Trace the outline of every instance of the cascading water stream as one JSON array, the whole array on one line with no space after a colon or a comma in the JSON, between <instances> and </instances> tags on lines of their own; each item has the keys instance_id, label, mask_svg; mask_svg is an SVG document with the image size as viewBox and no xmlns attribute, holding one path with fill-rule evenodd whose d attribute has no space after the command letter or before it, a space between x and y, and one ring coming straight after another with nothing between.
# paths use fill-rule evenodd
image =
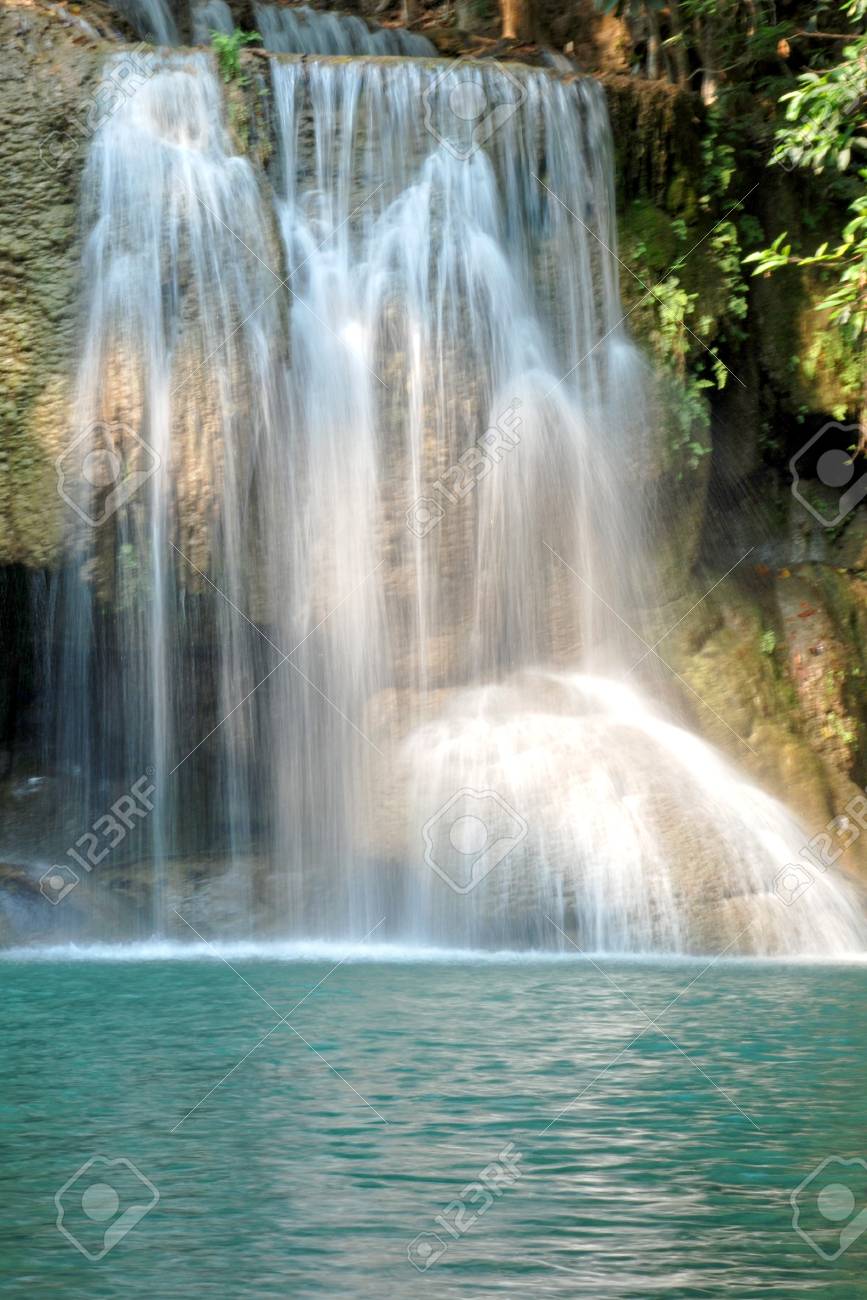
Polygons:
<instances>
[{"instance_id":1,"label":"cascading water stream","mask_svg":"<svg viewBox=\"0 0 867 1300\"><path fill-rule=\"evenodd\" d=\"M168 0L118 0L118 8L129 20L139 37L156 45L171 46L179 44L179 35L177 23Z\"/></svg>"},{"instance_id":2,"label":"cascading water stream","mask_svg":"<svg viewBox=\"0 0 867 1300\"><path fill-rule=\"evenodd\" d=\"M198 0L192 7L191 13L192 23L192 38L194 44L209 44L214 32L231 35L236 25L231 9L225 0Z\"/></svg>"},{"instance_id":3,"label":"cascading water stream","mask_svg":"<svg viewBox=\"0 0 867 1300\"><path fill-rule=\"evenodd\" d=\"M371 27L360 18L351 14L318 11L304 5L291 7L257 3L253 6L256 24L267 49L286 53L332 55L362 55L435 56L436 50L424 36L399 28Z\"/></svg>"},{"instance_id":4,"label":"cascading water stream","mask_svg":"<svg viewBox=\"0 0 867 1300\"><path fill-rule=\"evenodd\" d=\"M784 808L745 782L703 742L662 718L621 682L646 648L628 628L653 601L652 520L635 489L664 423L650 370L625 333L617 283L610 138L599 85L480 63L471 69L401 60L272 59L277 141L271 210L247 161L233 154L215 72L207 56L147 55L152 76L96 134L85 178L87 308L76 417L92 467L114 454L145 477L95 528L82 522L74 560L55 590L49 712L61 720L53 746L70 785L64 827L152 768L158 801L135 846L154 882L139 929L176 932L171 908L202 917L211 934L357 936L386 917L378 937L462 945L565 946L611 950L839 952L864 948L865 925L846 881L819 873L808 909L788 908L773 895L774 879L806 839ZM256 21L271 47L290 48L300 11L259 9ZM104 514L111 474L90 473L81 511Z\"/></svg>"},{"instance_id":5,"label":"cascading water stream","mask_svg":"<svg viewBox=\"0 0 867 1300\"><path fill-rule=\"evenodd\" d=\"M284 53L335 55L388 55L410 57L436 56L436 49L425 37L401 28L388 28L366 22L354 14L328 10L316 10L304 5L290 6L256 3L253 8L256 25L267 49ZM181 43L178 23L168 0L117 0L118 7L130 22L139 36L157 45L176 46ZM230 5L224 0L192 0L190 7L190 27L193 44L210 44L214 32L231 35L237 24Z\"/></svg>"},{"instance_id":6,"label":"cascading water stream","mask_svg":"<svg viewBox=\"0 0 867 1300\"><path fill-rule=\"evenodd\" d=\"M266 251L268 236L256 181L248 164L228 151L220 90L207 56L146 56L149 77L125 107L106 122L94 145L83 181L88 228L83 280L88 286L75 422L80 433L65 484L80 519L73 564L58 584L52 609L60 660L54 670L58 760L86 822L104 811L118 783L151 771L160 794L154 811L137 833L153 863L155 923L164 924L163 880L166 858L193 843L183 805L194 798L200 825L210 817L182 773L168 775L201 740L202 711L226 718L216 734L206 802L225 828L235 856L249 846L249 718L229 713L256 683L255 637L227 602L250 604L248 548L255 549L256 518L243 519L251 497L239 453L281 422L277 352L280 327L267 270L230 233L229 222L240 223L254 246ZM199 565L207 565L227 599L205 613L195 588L206 584ZM217 647L214 673L197 672L198 646L209 637ZM98 568L102 590L88 579ZM125 468L122 482L113 471L120 461Z\"/></svg>"}]
</instances>

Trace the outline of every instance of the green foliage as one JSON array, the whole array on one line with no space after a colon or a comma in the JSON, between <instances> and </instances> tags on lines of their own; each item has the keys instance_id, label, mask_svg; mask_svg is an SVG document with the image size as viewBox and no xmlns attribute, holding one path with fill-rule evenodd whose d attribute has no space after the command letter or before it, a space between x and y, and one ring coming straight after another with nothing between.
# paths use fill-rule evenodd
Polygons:
<instances>
[{"instance_id":1,"label":"green foliage","mask_svg":"<svg viewBox=\"0 0 867 1300\"><path fill-rule=\"evenodd\" d=\"M848 342L861 352L867 332L867 119L867 36L844 46L842 62L820 72L809 70L799 75L797 88L780 98L786 105L784 121L778 128L772 162L822 175L828 167L839 177L849 172L856 154L864 160L857 170L857 183L848 185L846 219L838 240L824 242L811 254L796 253L786 231L777 236L769 246L750 253L744 261L755 264L755 275L771 274L786 266L821 267L830 273L830 290L818 305L829 314L829 321L842 330ZM855 0L846 9L863 17L867 0Z\"/></svg>"},{"instance_id":2,"label":"green foliage","mask_svg":"<svg viewBox=\"0 0 867 1300\"><path fill-rule=\"evenodd\" d=\"M867 81L867 37L844 47L843 62L822 72L806 71L798 78L798 88L780 97L780 103L786 103L785 124L778 133L772 162L810 168L819 174L828 163L842 172L849 167L853 148L862 151L867 147L867 139L862 133L865 128L862 111Z\"/></svg>"},{"instance_id":3,"label":"green foliage","mask_svg":"<svg viewBox=\"0 0 867 1300\"><path fill-rule=\"evenodd\" d=\"M683 469L696 470L705 456L709 455L712 449L709 441L710 412L708 403L703 390L714 386L710 380L688 375L683 380L674 405L674 420L670 448L678 464L677 475L678 480L683 479Z\"/></svg>"},{"instance_id":4,"label":"green foliage","mask_svg":"<svg viewBox=\"0 0 867 1300\"><path fill-rule=\"evenodd\" d=\"M712 219L722 208L724 215L715 221L707 238L708 249L722 278L725 296L723 313L726 340L732 343L740 342L745 337L742 325L747 315L747 288L742 269L743 258L742 239L739 223L743 210L744 195L734 191L734 184L738 177L737 157L739 141L729 119L724 102L711 107L708 113L706 132L702 142L705 192L699 199L700 208ZM719 388L725 385L725 373L716 368L716 376Z\"/></svg>"},{"instance_id":5,"label":"green foliage","mask_svg":"<svg viewBox=\"0 0 867 1300\"><path fill-rule=\"evenodd\" d=\"M777 636L775 630L772 629L764 631L760 639L759 648L762 654L768 656L772 656L776 650L777 644Z\"/></svg>"},{"instance_id":6,"label":"green foliage","mask_svg":"<svg viewBox=\"0 0 867 1300\"><path fill-rule=\"evenodd\" d=\"M685 219L669 221L676 248L662 280L656 256L660 240L649 237L624 251L628 263L635 257L654 296L632 319L664 368L684 390L684 420L707 428L708 391L725 386L730 375L722 357L737 356L747 337L748 265L760 276L794 265L817 270L796 289L798 301L823 311L809 331L793 320L784 349L792 354L774 361L785 391L786 375L792 376L791 399L796 402L819 392L826 411L839 393L836 417L843 419L865 382L864 344L867 339L867 114L867 0L792 0L784 6L764 0L595 0L597 9L620 16L634 46L633 71L699 89L707 107L701 128L702 182L689 211L671 183L667 208ZM797 237L767 232L745 205L769 163L822 178L801 205ZM682 427L674 435L673 447L687 447L693 440ZM774 312L773 299L763 294L761 310ZM864 440L867 444L867 399L865 395Z\"/></svg>"},{"instance_id":7,"label":"green foliage","mask_svg":"<svg viewBox=\"0 0 867 1300\"><path fill-rule=\"evenodd\" d=\"M693 208L690 226L683 218L669 218L647 203L635 203L627 216L626 258L638 264L651 292L642 320L635 323L666 375L674 421L670 446L680 465L694 470L709 452L710 392L724 388L732 375L718 350L719 345L737 346L745 336L744 324L747 313L747 286L743 270L743 243L738 221L744 216L737 163L736 134L723 111L713 107L708 114L702 144L701 191ZM756 242L756 221L748 229L752 242ZM657 272L668 266L661 278Z\"/></svg>"},{"instance_id":8,"label":"green foliage","mask_svg":"<svg viewBox=\"0 0 867 1300\"><path fill-rule=\"evenodd\" d=\"M688 232L679 223L667 220L659 210L643 203L636 203L628 214L625 252L629 262L641 268L640 284L646 291L636 307L641 309L633 319L641 340L651 351L657 363L667 410L672 420L669 444L680 478L685 468L695 469L710 449L707 439L710 412L704 390L714 385L704 375L693 373L688 362L698 343L693 325L698 325L699 293L687 287L676 272L678 251L682 254L688 250Z\"/></svg>"},{"instance_id":9,"label":"green foliage","mask_svg":"<svg viewBox=\"0 0 867 1300\"><path fill-rule=\"evenodd\" d=\"M236 82L243 85L247 79L241 72L240 51L244 46L261 41L259 33L254 31L246 32L237 26L230 35L216 31L211 34L212 44L217 56L220 72L225 83Z\"/></svg>"}]
</instances>

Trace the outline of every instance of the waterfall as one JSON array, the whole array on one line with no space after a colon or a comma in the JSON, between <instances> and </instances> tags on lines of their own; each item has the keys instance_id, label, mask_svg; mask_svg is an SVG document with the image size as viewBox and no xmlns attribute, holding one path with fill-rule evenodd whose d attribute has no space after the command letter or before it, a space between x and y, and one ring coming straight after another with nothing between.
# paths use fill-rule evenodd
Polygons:
<instances>
[{"instance_id":1,"label":"waterfall","mask_svg":"<svg viewBox=\"0 0 867 1300\"><path fill-rule=\"evenodd\" d=\"M258 3L253 6L255 22L267 49L284 53L338 55L436 56L436 48L424 37L401 28L387 28L365 21L353 14L327 10L318 11L305 5L288 6ZM157 45L176 46L181 43L178 26L168 0L117 0L118 5L140 37ZM237 24L227 0L193 0L190 9L192 40L194 44L210 44L213 31L231 35Z\"/></svg>"},{"instance_id":2,"label":"waterfall","mask_svg":"<svg viewBox=\"0 0 867 1300\"><path fill-rule=\"evenodd\" d=\"M218 820L234 857L250 844L250 718L235 712L215 733L201 800L191 786L192 772L169 773L199 741L202 717L224 718L255 685L258 638L227 603L248 606L256 518L244 519L251 507L249 471L240 454L286 422L280 413L279 314L270 294L274 283L260 260L269 240L257 183L249 164L231 153L222 120L222 95L208 56L143 55L150 76L126 105L105 123L91 152L83 184L88 233L83 278L87 291L75 424L81 432L62 485L80 518L74 568L62 581L54 603L60 661L55 671L58 750L73 798L88 821L107 805L109 792L149 769L160 792L156 808L137 834L154 867L154 919L162 924L162 886L166 857L190 845L188 800L196 805L200 822ZM208 568L227 598L203 613L204 567ZM207 640L215 646L214 672L197 672L200 647ZM239 223L257 253L247 253L229 229ZM86 578L88 566L100 569L102 590ZM116 611L109 619L100 598Z\"/></svg>"},{"instance_id":3,"label":"waterfall","mask_svg":"<svg viewBox=\"0 0 867 1300\"><path fill-rule=\"evenodd\" d=\"M231 35L235 28L235 21L230 8L225 0L200 0L192 6L192 38L194 44L210 44L213 31Z\"/></svg>"},{"instance_id":4,"label":"waterfall","mask_svg":"<svg viewBox=\"0 0 867 1300\"><path fill-rule=\"evenodd\" d=\"M150 41L157 45L170 46L179 44L179 35L177 25L168 0L118 0L118 8L128 19L141 39Z\"/></svg>"},{"instance_id":5,"label":"waterfall","mask_svg":"<svg viewBox=\"0 0 867 1300\"><path fill-rule=\"evenodd\" d=\"M146 770L156 786L155 809L135 832L140 932L175 930L173 906L223 935L359 935L384 918L381 937L460 944L536 946L625 950L837 952L864 948L865 928L849 884L819 870L808 905L786 907L773 884L806 839L791 815L642 697L630 673L645 644L630 629L653 602L652 519L641 491L666 421L649 366L627 336L618 290L610 134L600 85L501 65L288 57L270 61L276 137L268 197L250 164L233 151L216 74L208 55L148 54L144 83L96 133L84 177L85 303L75 425L81 432L67 486L79 523L69 564L53 590L46 714L58 720L50 745L67 788L53 852ZM347 19L259 5L255 20L271 48L304 50L308 31L343 55L381 37Z\"/></svg>"},{"instance_id":6,"label":"waterfall","mask_svg":"<svg viewBox=\"0 0 867 1300\"><path fill-rule=\"evenodd\" d=\"M437 53L427 38L400 28L383 28L375 24L371 27L360 18L351 14L315 10L305 5L290 7L269 4L255 3L254 10L256 26L268 49L285 53L335 55L368 55L433 56Z\"/></svg>"}]
</instances>

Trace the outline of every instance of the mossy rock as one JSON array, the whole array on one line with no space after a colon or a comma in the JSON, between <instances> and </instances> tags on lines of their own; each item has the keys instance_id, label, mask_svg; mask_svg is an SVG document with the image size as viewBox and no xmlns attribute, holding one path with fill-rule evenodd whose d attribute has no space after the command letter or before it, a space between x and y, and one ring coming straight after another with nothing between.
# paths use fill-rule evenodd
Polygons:
<instances>
[{"instance_id":1,"label":"mossy rock","mask_svg":"<svg viewBox=\"0 0 867 1300\"><path fill-rule=\"evenodd\" d=\"M699 214L697 186L698 178L696 172L691 172L685 167L680 167L666 190L665 207L668 212L678 215L687 223L695 221Z\"/></svg>"},{"instance_id":2,"label":"mossy rock","mask_svg":"<svg viewBox=\"0 0 867 1300\"><path fill-rule=\"evenodd\" d=\"M684 199L688 189L686 178L700 175L701 164L700 129L705 110L698 96L660 80L651 81L624 75L604 74L599 78L606 92L615 153L615 175L620 207L631 199L645 197L662 206L673 182L680 179Z\"/></svg>"},{"instance_id":3,"label":"mossy rock","mask_svg":"<svg viewBox=\"0 0 867 1300\"><path fill-rule=\"evenodd\" d=\"M757 348L760 362L784 411L800 413L830 413L840 419L858 408L863 380L863 362L819 305L833 286L831 277L822 268L792 268L752 278L750 299L751 341ZM803 178L773 169L756 193L758 214L768 242L785 230L794 249L810 254L823 240L838 242L842 215L825 202L821 180L813 179L807 187Z\"/></svg>"},{"instance_id":4,"label":"mossy rock","mask_svg":"<svg viewBox=\"0 0 867 1300\"><path fill-rule=\"evenodd\" d=\"M796 412L829 413L840 419L857 409L863 377L863 363L837 326L829 325L828 316L818 306L829 290L816 273L791 267L786 272L758 279L752 287L751 302L754 325L751 334L758 346L761 364L785 409Z\"/></svg>"},{"instance_id":5,"label":"mossy rock","mask_svg":"<svg viewBox=\"0 0 867 1300\"><path fill-rule=\"evenodd\" d=\"M659 272L665 272L672 264L677 254L678 242L671 217L648 199L638 199L627 205L619 221L619 239L622 255L629 264L640 259L647 268Z\"/></svg>"},{"instance_id":6,"label":"mossy rock","mask_svg":"<svg viewBox=\"0 0 867 1300\"><path fill-rule=\"evenodd\" d=\"M676 673L682 686L682 705L692 726L722 750L764 788L799 811L803 817L822 826L831 814L832 802L830 777L819 755L813 751L804 732L782 650L770 650L765 634L775 621L773 582L754 583L746 575L721 582L703 599L701 588L683 600L685 616L660 643L660 652ZM713 577L707 574L703 580L704 591L712 587Z\"/></svg>"}]
</instances>

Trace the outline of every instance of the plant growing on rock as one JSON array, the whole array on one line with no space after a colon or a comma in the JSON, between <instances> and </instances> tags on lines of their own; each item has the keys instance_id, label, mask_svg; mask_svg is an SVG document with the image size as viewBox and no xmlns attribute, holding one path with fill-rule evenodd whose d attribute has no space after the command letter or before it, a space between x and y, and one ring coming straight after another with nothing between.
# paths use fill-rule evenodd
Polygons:
<instances>
[{"instance_id":1,"label":"plant growing on rock","mask_svg":"<svg viewBox=\"0 0 867 1300\"><path fill-rule=\"evenodd\" d=\"M212 31L212 44L217 56L220 72L225 83L236 82L242 84L247 80L241 70L240 55L241 49L245 46L261 41L261 36L257 31L246 32L237 26L231 34Z\"/></svg>"},{"instance_id":2,"label":"plant growing on rock","mask_svg":"<svg viewBox=\"0 0 867 1300\"><path fill-rule=\"evenodd\" d=\"M763 632L760 640L759 647L762 654L769 657L774 655L777 645L777 638L776 633L772 628Z\"/></svg>"}]
</instances>

